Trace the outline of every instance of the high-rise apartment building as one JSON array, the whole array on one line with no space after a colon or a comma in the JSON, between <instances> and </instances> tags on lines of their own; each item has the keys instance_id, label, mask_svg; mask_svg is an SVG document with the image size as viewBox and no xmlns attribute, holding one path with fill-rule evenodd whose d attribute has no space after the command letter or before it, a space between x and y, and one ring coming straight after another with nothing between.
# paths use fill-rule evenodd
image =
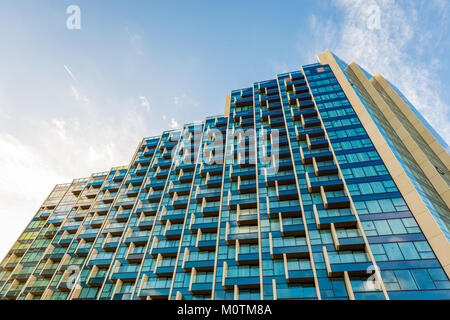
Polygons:
<instances>
[{"instance_id":1,"label":"high-rise apartment building","mask_svg":"<svg viewBox=\"0 0 450 320\"><path fill-rule=\"evenodd\" d=\"M449 162L448 147L401 93L380 75L371 76L355 63L348 65L327 50L318 56L319 63L304 66L298 71L276 75L275 79L255 83L250 87L232 91L226 100L225 115L206 118L205 122L186 124L181 130L164 131L161 136L144 138L127 166L119 167L55 187L0 265L0 296L4 299L343 299L450 299L450 269Z\"/></svg>"}]
</instances>

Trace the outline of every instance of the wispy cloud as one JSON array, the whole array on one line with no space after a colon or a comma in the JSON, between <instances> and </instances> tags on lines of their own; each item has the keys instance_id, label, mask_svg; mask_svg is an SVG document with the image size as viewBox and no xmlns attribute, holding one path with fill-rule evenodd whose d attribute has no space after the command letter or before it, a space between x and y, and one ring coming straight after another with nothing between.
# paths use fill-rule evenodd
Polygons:
<instances>
[{"instance_id":1,"label":"wispy cloud","mask_svg":"<svg viewBox=\"0 0 450 320\"><path fill-rule=\"evenodd\" d=\"M176 105L183 104L184 101L186 97L186 94L182 94L181 96L174 96L173 99L173 103Z\"/></svg>"},{"instance_id":2,"label":"wispy cloud","mask_svg":"<svg viewBox=\"0 0 450 320\"><path fill-rule=\"evenodd\" d=\"M145 96L140 96L139 98L142 106L144 107L147 112L151 111L150 110L150 104L148 100Z\"/></svg>"},{"instance_id":3,"label":"wispy cloud","mask_svg":"<svg viewBox=\"0 0 450 320\"><path fill-rule=\"evenodd\" d=\"M88 103L89 101L89 99L85 96L82 95L79 90L75 86L71 86L71 91L73 96L77 102Z\"/></svg>"},{"instance_id":4,"label":"wispy cloud","mask_svg":"<svg viewBox=\"0 0 450 320\"><path fill-rule=\"evenodd\" d=\"M175 129L179 128L179 124L178 121L177 121L173 118L172 117L169 125L171 129Z\"/></svg>"},{"instance_id":5,"label":"wispy cloud","mask_svg":"<svg viewBox=\"0 0 450 320\"><path fill-rule=\"evenodd\" d=\"M435 41L442 41L425 29L420 23L420 2L409 2L403 6L392 0L377 1L373 0L335 0L334 4L344 12L345 18L340 22L316 15L311 15L309 19L313 40L308 54L320 52L328 48L348 62L354 61L373 74L378 73L382 74L400 89L449 144L450 142L450 105L441 99L442 84L434 75L440 63L436 58L422 56L424 46L432 46ZM443 24L447 21L448 3L438 0L429 2L439 7L443 17L436 16L435 24ZM379 12L379 25L373 24L374 15Z\"/></svg>"}]
</instances>

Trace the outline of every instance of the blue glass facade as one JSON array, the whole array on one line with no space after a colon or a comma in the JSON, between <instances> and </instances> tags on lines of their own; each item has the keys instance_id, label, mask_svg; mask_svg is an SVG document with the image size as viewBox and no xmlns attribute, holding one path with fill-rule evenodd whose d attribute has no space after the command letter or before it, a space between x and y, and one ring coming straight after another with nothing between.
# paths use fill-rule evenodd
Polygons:
<instances>
[{"instance_id":1,"label":"blue glass facade","mask_svg":"<svg viewBox=\"0 0 450 320\"><path fill-rule=\"evenodd\" d=\"M55 204L49 205L51 194L0 266L0 296L5 299L101 299L105 300L142 299L450 299L450 281L421 229L329 65L313 64L294 72L280 74L274 79L254 83L252 87L232 91L228 101L226 116L207 117L204 122L187 124L180 130L165 131L161 136L143 139L129 165L63 185Z\"/></svg>"}]
</instances>

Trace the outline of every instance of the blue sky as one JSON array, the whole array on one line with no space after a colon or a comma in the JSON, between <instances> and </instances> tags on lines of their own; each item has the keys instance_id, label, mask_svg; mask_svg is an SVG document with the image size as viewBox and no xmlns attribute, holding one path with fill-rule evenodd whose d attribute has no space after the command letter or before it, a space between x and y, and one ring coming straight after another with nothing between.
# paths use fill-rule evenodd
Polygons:
<instances>
[{"instance_id":1,"label":"blue sky","mask_svg":"<svg viewBox=\"0 0 450 320\"><path fill-rule=\"evenodd\" d=\"M231 90L250 86L252 82L273 78L276 73L298 70L301 65L316 62L316 55L328 48L348 62L355 61L373 74L380 72L399 88L444 138L450 143L449 109L450 99L449 23L450 3L445 0L408 1L378 0L282 1L127 1L73 0L69 1L21 0L0 2L0 38L2 42L0 53L0 165L2 172L0 184L0 256L4 255L54 185L129 162L140 139L183 124L223 113L226 94ZM81 9L81 30L69 30L66 26L66 7L75 4ZM376 12L380 12L378 25L370 22Z\"/></svg>"}]
</instances>

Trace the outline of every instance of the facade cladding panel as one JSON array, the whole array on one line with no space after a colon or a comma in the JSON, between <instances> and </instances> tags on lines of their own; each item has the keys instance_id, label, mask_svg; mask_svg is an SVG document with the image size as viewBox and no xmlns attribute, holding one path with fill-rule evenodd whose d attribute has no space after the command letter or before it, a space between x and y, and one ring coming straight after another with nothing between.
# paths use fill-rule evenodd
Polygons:
<instances>
[{"instance_id":1,"label":"facade cladding panel","mask_svg":"<svg viewBox=\"0 0 450 320\"><path fill-rule=\"evenodd\" d=\"M278 75L275 79L254 83L252 87L232 91L227 100L225 116L208 117L204 122L187 124L180 130L165 131L160 137L143 138L128 166L119 167L55 187L0 265L0 298L5 299L63 300L68 299L135 300L148 299L450 299L449 259L448 154L434 131L430 133L400 93L379 75L372 77L353 63L348 65L328 51L318 56L320 63L304 66L298 71Z\"/></svg>"}]
</instances>

